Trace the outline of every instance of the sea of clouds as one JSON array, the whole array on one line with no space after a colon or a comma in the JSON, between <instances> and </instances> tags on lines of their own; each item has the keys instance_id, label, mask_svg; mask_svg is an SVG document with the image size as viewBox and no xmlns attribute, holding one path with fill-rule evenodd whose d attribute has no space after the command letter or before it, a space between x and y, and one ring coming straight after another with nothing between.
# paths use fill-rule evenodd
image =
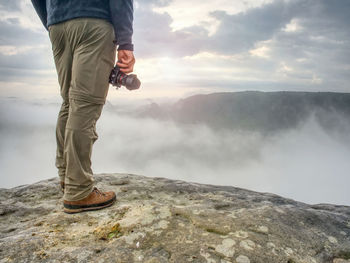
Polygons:
<instances>
[{"instance_id":1,"label":"sea of clouds","mask_svg":"<svg viewBox=\"0 0 350 263\"><path fill-rule=\"evenodd\" d=\"M348 129L341 128L328 131L321 127L315 118L310 118L297 128L268 136L264 136L257 132L239 131L227 131L210 128L205 125L184 125L169 121L161 121L148 118L141 119L118 113L105 107L97 126L98 139L94 145L92 159L94 173L128 173L144 175L151 177L164 177L195 182L239 187L261 192L270 192L307 203L328 203L349 205L350 201L350 194L348 190L350 184L349 169L350 143ZM57 176L55 165L55 125L60 103L43 101L29 102L13 98L2 98L0 106L0 187L6 188L32 183Z\"/></svg>"}]
</instances>

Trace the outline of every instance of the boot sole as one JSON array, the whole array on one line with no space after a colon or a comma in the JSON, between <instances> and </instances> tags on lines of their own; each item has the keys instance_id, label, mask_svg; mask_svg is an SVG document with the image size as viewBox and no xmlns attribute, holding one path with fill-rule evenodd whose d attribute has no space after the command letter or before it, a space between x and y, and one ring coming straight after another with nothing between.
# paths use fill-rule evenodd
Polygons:
<instances>
[{"instance_id":1,"label":"boot sole","mask_svg":"<svg viewBox=\"0 0 350 263\"><path fill-rule=\"evenodd\" d=\"M82 212L86 211L90 211L102 209L110 206L114 204L116 200L116 198L113 198L110 202L102 204L103 205L97 206L90 206L75 208L70 208L64 207L64 212L70 214Z\"/></svg>"}]
</instances>

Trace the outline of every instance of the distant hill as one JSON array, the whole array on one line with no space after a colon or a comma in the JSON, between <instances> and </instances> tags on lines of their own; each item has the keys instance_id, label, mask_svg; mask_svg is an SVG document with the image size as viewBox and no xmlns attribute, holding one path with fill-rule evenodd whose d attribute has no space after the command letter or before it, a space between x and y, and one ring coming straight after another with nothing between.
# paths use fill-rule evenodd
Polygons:
<instances>
[{"instance_id":1,"label":"distant hill","mask_svg":"<svg viewBox=\"0 0 350 263\"><path fill-rule=\"evenodd\" d=\"M153 103L138 109L134 115L137 117L149 117L157 119L166 120L170 119L182 123L192 124L199 123L204 123L214 128L234 129L270 132L297 127L297 125L308 118L313 114L323 127L331 128L335 125L343 125L344 121L350 123L350 93L318 92L291 92L287 91L275 92L243 91L245 92L231 92L215 93L203 95L194 95L171 104L160 105Z\"/></svg>"}]
</instances>

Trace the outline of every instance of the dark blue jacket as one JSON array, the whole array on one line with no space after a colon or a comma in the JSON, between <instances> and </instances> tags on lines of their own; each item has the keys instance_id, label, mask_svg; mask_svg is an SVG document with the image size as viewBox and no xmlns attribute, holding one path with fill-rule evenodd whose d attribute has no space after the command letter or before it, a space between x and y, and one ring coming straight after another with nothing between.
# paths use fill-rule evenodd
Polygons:
<instances>
[{"instance_id":1,"label":"dark blue jacket","mask_svg":"<svg viewBox=\"0 0 350 263\"><path fill-rule=\"evenodd\" d=\"M92 17L105 19L112 23L115 31L116 38L114 44L119 45L118 50L122 49L133 50L132 38L133 30L133 0L31 0L34 7L46 29L48 30L48 26L71 19L79 17Z\"/></svg>"}]
</instances>

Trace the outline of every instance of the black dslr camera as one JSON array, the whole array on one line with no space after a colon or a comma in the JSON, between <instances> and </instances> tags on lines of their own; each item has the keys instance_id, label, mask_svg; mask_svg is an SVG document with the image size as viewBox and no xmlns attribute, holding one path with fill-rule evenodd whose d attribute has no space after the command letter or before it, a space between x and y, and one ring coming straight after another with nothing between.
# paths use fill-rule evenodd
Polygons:
<instances>
[{"instance_id":1,"label":"black dslr camera","mask_svg":"<svg viewBox=\"0 0 350 263\"><path fill-rule=\"evenodd\" d=\"M109 77L109 83L116 87L117 89L121 87L121 86L125 86L128 90L134 90L139 88L141 84L140 80L136 77L138 76L134 74L130 74L128 75L120 71L120 68L116 65L112 70Z\"/></svg>"}]
</instances>

